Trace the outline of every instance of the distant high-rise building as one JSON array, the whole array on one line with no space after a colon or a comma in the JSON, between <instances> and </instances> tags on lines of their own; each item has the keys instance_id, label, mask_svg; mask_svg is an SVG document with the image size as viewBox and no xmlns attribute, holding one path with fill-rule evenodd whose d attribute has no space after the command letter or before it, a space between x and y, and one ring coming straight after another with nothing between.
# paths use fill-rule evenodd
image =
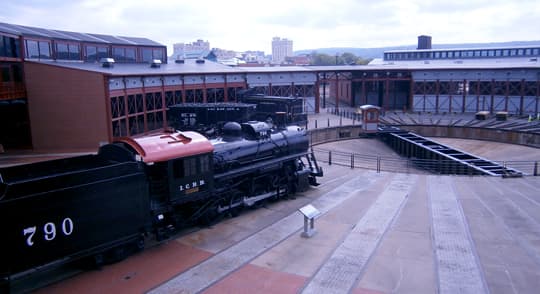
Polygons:
<instances>
[{"instance_id":1,"label":"distant high-rise building","mask_svg":"<svg viewBox=\"0 0 540 294\"><path fill-rule=\"evenodd\" d=\"M285 61L286 57L290 57L293 56L293 41L285 38L281 39L280 37L274 37L272 41L272 62L275 63L282 63Z\"/></svg>"},{"instance_id":2,"label":"distant high-rise building","mask_svg":"<svg viewBox=\"0 0 540 294\"><path fill-rule=\"evenodd\" d=\"M174 59L194 58L198 58L205 57L210 51L210 43L207 41L203 41L202 39L198 39L196 42L188 43L179 43L173 44L173 55L172 55Z\"/></svg>"}]
</instances>

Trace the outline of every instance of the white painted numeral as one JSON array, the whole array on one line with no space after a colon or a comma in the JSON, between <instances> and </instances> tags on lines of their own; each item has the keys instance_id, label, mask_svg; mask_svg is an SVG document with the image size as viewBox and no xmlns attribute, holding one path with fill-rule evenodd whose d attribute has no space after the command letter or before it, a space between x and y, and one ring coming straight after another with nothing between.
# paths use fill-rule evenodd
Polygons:
<instances>
[{"instance_id":1,"label":"white painted numeral","mask_svg":"<svg viewBox=\"0 0 540 294\"><path fill-rule=\"evenodd\" d=\"M23 235L25 236L29 234L29 236L27 238L26 242L28 246L32 246L34 244L32 240L33 237L36 231L36 226L32 227L30 227L23 230Z\"/></svg>"},{"instance_id":2,"label":"white painted numeral","mask_svg":"<svg viewBox=\"0 0 540 294\"><path fill-rule=\"evenodd\" d=\"M45 240L49 241L53 240L56 236L56 228L54 224L55 223L50 222L45 224L44 229L45 236Z\"/></svg>"},{"instance_id":3,"label":"white painted numeral","mask_svg":"<svg viewBox=\"0 0 540 294\"><path fill-rule=\"evenodd\" d=\"M74 226L73 225L73 221L69 218L65 218L62 223L62 231L64 234L64 235L68 236L72 234Z\"/></svg>"},{"instance_id":4,"label":"white painted numeral","mask_svg":"<svg viewBox=\"0 0 540 294\"><path fill-rule=\"evenodd\" d=\"M55 223L51 222L47 222L43 227L43 237L46 241L50 241L54 240L57 236L57 231ZM72 219L68 217L63 220L61 224L61 233L66 236L68 236L72 234L74 230L74 224ZM34 242L33 238L37 231L37 227L35 226L23 229L23 236L27 236L26 243L29 246L33 246Z\"/></svg>"}]
</instances>

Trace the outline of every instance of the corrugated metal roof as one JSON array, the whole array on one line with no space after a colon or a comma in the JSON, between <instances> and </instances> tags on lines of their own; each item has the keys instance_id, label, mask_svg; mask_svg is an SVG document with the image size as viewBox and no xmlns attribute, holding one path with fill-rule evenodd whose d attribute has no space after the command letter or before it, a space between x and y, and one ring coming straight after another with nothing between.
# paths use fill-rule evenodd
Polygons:
<instances>
[{"instance_id":1,"label":"corrugated metal roof","mask_svg":"<svg viewBox=\"0 0 540 294\"><path fill-rule=\"evenodd\" d=\"M540 59L535 57L526 58L524 57L517 57L515 58L508 57L504 58L493 58L463 59L426 60L387 61L380 59L375 59L368 65L364 67L367 69L408 69L412 70L433 69L492 69L515 68L540 68Z\"/></svg>"},{"instance_id":2,"label":"corrugated metal roof","mask_svg":"<svg viewBox=\"0 0 540 294\"><path fill-rule=\"evenodd\" d=\"M194 60L185 60L184 63L178 63L172 62L165 64L161 64L160 67L152 68L149 63L115 63L113 67L109 68L103 67L98 62L94 63L75 62L63 61L27 61L57 66L88 71L97 72L110 75L120 75L124 76L135 75L159 75L182 74L196 74L229 73L242 73L238 69L207 60L203 63L198 63Z\"/></svg>"},{"instance_id":3,"label":"corrugated metal roof","mask_svg":"<svg viewBox=\"0 0 540 294\"><path fill-rule=\"evenodd\" d=\"M488 47L469 47L447 48L443 48L421 49L400 49L384 51L384 53L401 53L422 52L433 52L456 51L460 51L483 50L491 50L514 49L519 49L536 48L540 47L540 42L539 44L529 45L506 46Z\"/></svg>"},{"instance_id":4,"label":"corrugated metal roof","mask_svg":"<svg viewBox=\"0 0 540 294\"><path fill-rule=\"evenodd\" d=\"M450 60L444 60L430 61L428 64L423 61L409 61L379 62L375 61L369 65L320 66L301 66L265 67L231 67L215 62L207 60L203 63L197 63L195 59L187 59L182 63L171 62L167 64L163 64L158 68L151 68L150 64L140 63L117 63L111 68L103 68L100 63L91 63L60 61L28 61L88 71L99 72L104 74L129 76L130 75L158 75L181 74L215 74L226 73L230 74L253 73L310 72L341 72L364 71L389 70L434 70L477 69L540 69L540 63L538 60L534 61L524 58L505 58L496 60L492 59L488 60L465 60L461 63L457 63Z\"/></svg>"},{"instance_id":5,"label":"corrugated metal roof","mask_svg":"<svg viewBox=\"0 0 540 294\"><path fill-rule=\"evenodd\" d=\"M98 34L74 32L41 28L5 23L0 23L0 32L27 37L36 37L74 41L79 41L110 44L125 45L154 46L166 46L164 45L149 39L140 37L129 37Z\"/></svg>"}]
</instances>

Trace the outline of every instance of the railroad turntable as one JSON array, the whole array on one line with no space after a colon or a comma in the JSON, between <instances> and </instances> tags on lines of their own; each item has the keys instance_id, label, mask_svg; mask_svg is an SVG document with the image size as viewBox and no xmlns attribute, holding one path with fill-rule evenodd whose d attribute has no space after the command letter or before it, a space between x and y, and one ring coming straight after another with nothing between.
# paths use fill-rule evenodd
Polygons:
<instances>
[{"instance_id":1,"label":"railroad turntable","mask_svg":"<svg viewBox=\"0 0 540 294\"><path fill-rule=\"evenodd\" d=\"M120 262L105 266L100 270L91 270L42 289L42 293L53 292L57 293L138 292L164 293L197 292L207 293L242 292L265 293L296 293L301 292L350 293L454 293L458 291L478 293L515 291L521 293L534 293L538 286L540 267L537 256L539 249L535 244L539 235L540 183L537 177L509 178L486 176L454 176L388 172L324 164L325 176L317 180L321 185L297 194L295 199L267 203L258 209L245 211L237 217L226 219L209 227L188 231L158 246L150 248ZM378 149L386 155L394 151L382 144L374 148L372 138L328 143L319 147L353 152L359 148ZM310 203L322 213L317 219L317 234L308 239L300 237L303 227L303 217L297 210ZM516 151L515 146L497 144L497 156ZM340 260L346 260L351 269L341 272L339 268ZM534 157L538 150L529 148L520 152ZM494 160L499 159L481 152L482 156ZM482 142L481 148L486 149L489 142ZM330 283L330 279L338 279L341 283ZM350 252L345 248L358 248Z\"/></svg>"}]
</instances>

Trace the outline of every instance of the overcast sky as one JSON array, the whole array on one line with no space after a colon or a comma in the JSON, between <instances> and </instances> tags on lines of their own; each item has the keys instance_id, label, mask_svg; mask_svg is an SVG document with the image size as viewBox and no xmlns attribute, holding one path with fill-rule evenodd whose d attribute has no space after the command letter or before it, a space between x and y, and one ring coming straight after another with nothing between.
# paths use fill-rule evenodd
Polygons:
<instances>
[{"instance_id":1,"label":"overcast sky","mask_svg":"<svg viewBox=\"0 0 540 294\"><path fill-rule=\"evenodd\" d=\"M251 50L263 50L267 54L271 54L271 39L276 36L293 40L293 50L334 47L354 47L365 48L416 44L418 35L427 34L433 36L433 44L477 42L524 41L540 40L540 3L536 0L462 0L452 1L408 0L272 0L268 1L220 0L211 1L205 0L156 0L152 1L134 0L3 0L0 11L0 22L71 31L140 37L145 37L169 46L169 54L172 54L172 43L187 43L200 39L209 41L211 47L240 51Z\"/></svg>"}]
</instances>

